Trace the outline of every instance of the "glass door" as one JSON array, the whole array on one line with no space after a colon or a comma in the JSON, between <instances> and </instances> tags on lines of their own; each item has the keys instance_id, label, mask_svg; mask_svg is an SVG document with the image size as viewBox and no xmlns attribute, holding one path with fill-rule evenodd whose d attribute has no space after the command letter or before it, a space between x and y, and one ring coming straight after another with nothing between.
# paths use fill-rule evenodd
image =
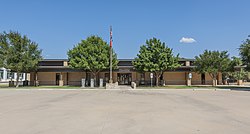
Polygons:
<instances>
[{"instance_id":1,"label":"glass door","mask_svg":"<svg viewBox=\"0 0 250 134\"><path fill-rule=\"evenodd\" d=\"M118 74L117 78L118 80L118 84L121 85L130 85L132 80L132 76L131 73L118 73L117 76Z\"/></svg>"},{"instance_id":2,"label":"glass door","mask_svg":"<svg viewBox=\"0 0 250 134\"><path fill-rule=\"evenodd\" d=\"M56 73L56 85L59 85L60 75L60 73Z\"/></svg>"},{"instance_id":3,"label":"glass door","mask_svg":"<svg viewBox=\"0 0 250 134\"><path fill-rule=\"evenodd\" d=\"M203 72L201 75L201 84L204 85L205 85L206 81L205 83L206 80L205 79L205 74Z\"/></svg>"}]
</instances>

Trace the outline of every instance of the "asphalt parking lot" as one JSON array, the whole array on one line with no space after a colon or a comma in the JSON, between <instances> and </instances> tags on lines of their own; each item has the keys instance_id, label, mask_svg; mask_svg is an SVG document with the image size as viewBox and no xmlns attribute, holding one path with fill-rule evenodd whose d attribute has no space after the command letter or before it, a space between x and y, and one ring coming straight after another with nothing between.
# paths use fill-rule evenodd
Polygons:
<instances>
[{"instance_id":1,"label":"asphalt parking lot","mask_svg":"<svg viewBox=\"0 0 250 134\"><path fill-rule=\"evenodd\" d=\"M173 134L177 133L190 134L250 134L250 91L192 91L176 90L156 91L142 90L138 91L126 90L107 91L103 90L52 90L0 90L0 133L3 134L167 134L165 133Z\"/></svg>"}]
</instances>

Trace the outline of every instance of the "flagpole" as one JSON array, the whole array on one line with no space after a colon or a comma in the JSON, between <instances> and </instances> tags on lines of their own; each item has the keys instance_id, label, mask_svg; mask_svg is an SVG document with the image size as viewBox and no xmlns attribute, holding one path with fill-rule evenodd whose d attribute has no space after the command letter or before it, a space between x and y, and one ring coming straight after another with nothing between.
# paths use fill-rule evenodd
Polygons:
<instances>
[{"instance_id":1,"label":"flagpole","mask_svg":"<svg viewBox=\"0 0 250 134\"><path fill-rule=\"evenodd\" d=\"M113 42L112 37L112 26L110 26L110 78L109 83L113 83L112 74L112 40Z\"/></svg>"}]
</instances>

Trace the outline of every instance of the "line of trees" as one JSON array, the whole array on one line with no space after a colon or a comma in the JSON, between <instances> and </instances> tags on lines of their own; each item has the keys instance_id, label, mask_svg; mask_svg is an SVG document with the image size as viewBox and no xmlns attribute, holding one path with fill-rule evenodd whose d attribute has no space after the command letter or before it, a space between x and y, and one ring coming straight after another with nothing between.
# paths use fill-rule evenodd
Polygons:
<instances>
[{"instance_id":1,"label":"line of trees","mask_svg":"<svg viewBox=\"0 0 250 134\"><path fill-rule=\"evenodd\" d=\"M234 78L238 80L243 79L246 75L246 71L242 68L243 64L250 63L250 55L245 51L250 51L249 39L243 42L243 43L239 49L240 51L241 58L234 57L230 58L227 51L214 51L206 50L200 55L195 57L195 61L194 63L195 67L194 71L201 74L204 73L208 73L213 80L213 85L216 87L219 73L222 73L224 77L229 77ZM142 72L150 72L154 74L156 82L156 86L160 85L159 84L159 80L165 70L166 71L174 70L181 66L178 61L179 59L179 54L175 55L173 53L173 49L169 48L165 43L156 38L153 38L146 41L145 45L141 45L139 52L137 56L133 62L133 65L137 71ZM101 71L109 68L109 47L107 43L97 36L91 36L84 40L79 43L72 49L68 51L69 63L72 68L76 68L86 70L92 73L92 75L96 81L96 75ZM118 61L116 55L112 49L113 55L113 69L117 68ZM235 67L237 66L242 69L235 72ZM244 62L240 59L244 57L245 58Z\"/></svg>"},{"instance_id":2,"label":"line of trees","mask_svg":"<svg viewBox=\"0 0 250 134\"><path fill-rule=\"evenodd\" d=\"M243 65L247 65L247 69L250 70L250 39L246 39L240 46L239 50L239 54L241 58L234 57L230 58L227 51L216 51L206 50L200 55L195 57L195 61L194 63L195 67L194 71L200 74L205 73L209 74L213 80L213 86L216 86L219 74L219 73L223 73L224 79L229 78L233 78L237 80L241 80L247 78L247 73ZM156 78L156 86L160 85L159 84L159 79L161 75L162 75L164 71L173 70L180 66L178 62L179 54L173 55L172 49L168 48L165 43L155 38L146 41L146 45L142 45L140 49L139 53L133 62L134 67L141 72L151 72L155 74ZM240 68L236 72L236 67Z\"/></svg>"},{"instance_id":3,"label":"line of trees","mask_svg":"<svg viewBox=\"0 0 250 134\"><path fill-rule=\"evenodd\" d=\"M16 87L20 86L19 85L19 77L20 73L35 71L37 69L39 61L42 60L42 50L38 49L38 44L30 40L27 36L23 36L19 33L11 30L8 34L7 32L0 33L0 66L10 69L15 72L17 72ZM240 58L234 57L230 58L227 51L214 51L206 50L200 55L195 57L194 65L197 67L193 70L199 73L208 73L213 80L215 86L219 73L223 73L227 77L232 77L238 80L243 79L247 74L245 69L242 69L243 65L246 65L246 69L249 70L250 68L250 39L246 39L240 46L239 51ZM90 36L76 45L67 53L70 67L85 70L91 72L91 73L95 80L97 75L100 71L109 69L110 58L109 57L110 53L110 49L112 49L112 54L113 60L112 64L113 69L116 69L118 63L117 56L113 49L108 46L110 45L100 37L96 36ZM181 66L178 62L179 58L179 54L175 55L173 53L173 49L169 48L165 43L156 38L153 38L146 41L145 45L142 45L138 54L133 63L136 70L142 72L149 72L153 73L156 78L156 86L160 85L159 84L159 79L162 75L164 71L173 70ZM235 72L235 67L239 66L240 70Z\"/></svg>"}]
</instances>

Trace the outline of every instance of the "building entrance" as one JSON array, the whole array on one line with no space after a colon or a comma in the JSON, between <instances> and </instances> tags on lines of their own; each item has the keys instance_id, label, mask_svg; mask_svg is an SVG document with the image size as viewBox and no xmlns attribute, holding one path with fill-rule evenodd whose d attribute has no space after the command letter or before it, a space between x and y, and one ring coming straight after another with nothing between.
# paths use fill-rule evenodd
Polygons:
<instances>
[{"instance_id":1,"label":"building entrance","mask_svg":"<svg viewBox=\"0 0 250 134\"><path fill-rule=\"evenodd\" d=\"M130 85L132 80L132 74L130 73L118 73L117 76L118 84L121 85Z\"/></svg>"},{"instance_id":2,"label":"building entrance","mask_svg":"<svg viewBox=\"0 0 250 134\"><path fill-rule=\"evenodd\" d=\"M201 75L201 84L204 85L206 84L205 75L203 72Z\"/></svg>"},{"instance_id":3,"label":"building entrance","mask_svg":"<svg viewBox=\"0 0 250 134\"><path fill-rule=\"evenodd\" d=\"M56 85L59 85L60 75L60 73L56 73Z\"/></svg>"}]
</instances>

